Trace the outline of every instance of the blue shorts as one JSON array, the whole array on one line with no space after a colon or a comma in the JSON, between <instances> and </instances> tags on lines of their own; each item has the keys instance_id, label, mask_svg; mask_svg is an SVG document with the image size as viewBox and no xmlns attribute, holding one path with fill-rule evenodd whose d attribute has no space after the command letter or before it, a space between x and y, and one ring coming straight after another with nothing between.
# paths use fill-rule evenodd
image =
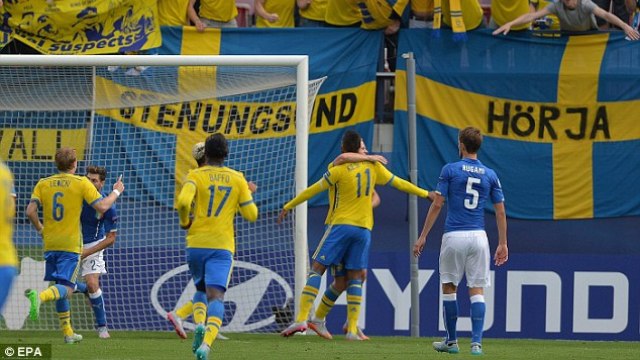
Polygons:
<instances>
[{"instance_id":1,"label":"blue shorts","mask_svg":"<svg viewBox=\"0 0 640 360\"><path fill-rule=\"evenodd\" d=\"M80 268L80 254L63 251L47 251L44 255L46 263L44 280L49 281L55 281L56 283L74 288Z\"/></svg>"},{"instance_id":2,"label":"blue shorts","mask_svg":"<svg viewBox=\"0 0 640 360\"><path fill-rule=\"evenodd\" d=\"M330 271L332 277L345 277L346 275L346 270L343 263L341 263L337 265L332 265Z\"/></svg>"},{"instance_id":3,"label":"blue shorts","mask_svg":"<svg viewBox=\"0 0 640 360\"><path fill-rule=\"evenodd\" d=\"M8 296L14 279L17 272L16 268L12 266L0 266L0 313L2 312L3 306Z\"/></svg>"},{"instance_id":4,"label":"blue shorts","mask_svg":"<svg viewBox=\"0 0 640 360\"><path fill-rule=\"evenodd\" d=\"M366 269L368 265L368 258L370 242L370 230L360 227L349 225L332 225L326 230L324 235L313 256L313 260L327 266L344 264L344 268L348 270L357 270Z\"/></svg>"},{"instance_id":5,"label":"blue shorts","mask_svg":"<svg viewBox=\"0 0 640 360\"><path fill-rule=\"evenodd\" d=\"M206 287L219 287L225 290L227 289L233 266L233 256L231 252L226 250L199 248L187 248L187 261L195 286L198 291L206 291Z\"/></svg>"}]
</instances>

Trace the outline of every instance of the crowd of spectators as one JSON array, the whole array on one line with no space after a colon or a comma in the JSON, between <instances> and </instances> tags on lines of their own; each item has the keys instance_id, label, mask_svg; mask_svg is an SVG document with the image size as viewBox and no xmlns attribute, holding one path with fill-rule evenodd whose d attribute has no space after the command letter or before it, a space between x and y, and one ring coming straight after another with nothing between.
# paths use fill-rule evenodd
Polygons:
<instances>
[{"instance_id":1,"label":"crowd of spectators","mask_svg":"<svg viewBox=\"0 0 640 360\"><path fill-rule=\"evenodd\" d=\"M393 56L396 42L395 36L400 28L433 28L434 13L441 14L442 27L451 27L451 13L461 14L465 31L481 28L495 29L494 34L505 34L511 31L544 30L557 31L572 31L623 30L629 39L640 39L637 29L632 28L633 17L638 11L637 6L640 0L457 0L461 9L450 9L455 2L448 0L162 0L157 0L159 22L161 26L193 26L201 32L208 28L243 27L273 28L314 27L357 27L368 30L384 30L388 52ZM34 53L33 50L14 45L3 49L3 53ZM63 0L46 0L54 2Z\"/></svg>"}]
</instances>

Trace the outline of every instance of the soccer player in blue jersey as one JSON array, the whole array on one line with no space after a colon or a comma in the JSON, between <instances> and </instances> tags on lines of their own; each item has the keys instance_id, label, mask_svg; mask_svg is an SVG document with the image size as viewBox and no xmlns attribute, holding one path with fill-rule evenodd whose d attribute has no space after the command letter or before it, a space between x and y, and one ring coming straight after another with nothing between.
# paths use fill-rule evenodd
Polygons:
<instances>
[{"instance_id":1,"label":"soccer player in blue jersey","mask_svg":"<svg viewBox=\"0 0 640 360\"><path fill-rule=\"evenodd\" d=\"M197 299L194 303L194 318L196 325L193 347L197 360L207 359L213 342L222 324L224 313L224 295L227 289L233 266L233 254L235 250L234 220L237 210L247 221L257 221L258 210L251 195L256 186L247 182L242 173L224 166L224 161L228 154L228 144L223 134L213 134L206 139L205 146L206 165L190 172L177 200L177 204L181 228L188 229L186 240L187 244L187 260L197 291L206 294L206 299ZM206 328L203 321L198 321L201 312L206 312Z\"/></svg>"},{"instance_id":2,"label":"soccer player in blue jersey","mask_svg":"<svg viewBox=\"0 0 640 360\"><path fill-rule=\"evenodd\" d=\"M87 202L98 212L105 213L113 204L124 190L124 185L120 179L114 184L112 192L104 198L86 177L75 175L77 167L76 150L68 147L61 147L55 153L55 164L60 173L38 180L25 213L34 227L42 235L44 246L46 267L44 280L56 282L52 286L39 293L35 290L29 290L26 294L30 302L30 319L38 320L41 302L56 301L56 306L65 343L75 343L82 340L82 336L74 333L70 320L70 308L68 298L75 290L82 252L82 242L80 230L80 220L83 202ZM39 219L39 211L42 207L43 223Z\"/></svg>"},{"instance_id":3,"label":"soccer player in blue jersey","mask_svg":"<svg viewBox=\"0 0 640 360\"><path fill-rule=\"evenodd\" d=\"M7 298L15 276L17 272L17 268L19 264L17 253L12 239L14 227L15 207L15 195L13 175L8 167L0 160L0 202L0 220L3 224L0 228L0 267L0 314Z\"/></svg>"},{"instance_id":4,"label":"soccer player in blue jersey","mask_svg":"<svg viewBox=\"0 0 640 360\"><path fill-rule=\"evenodd\" d=\"M308 314L318 293L321 278L327 267L343 263L347 273L348 330L345 337L349 340L360 340L357 333L357 325L362 297L362 285L368 263L368 251L370 243L370 232L373 226L372 196L374 186L389 184L398 189L424 198L428 197L428 192L406 181L396 177L381 164L366 161L354 163L346 163L332 168L324 174L323 178L299 194L285 205L278 219L280 223L289 210L332 186L336 188L335 203L330 223L313 257L313 263L300 299L296 321L280 333L286 337L307 329ZM361 145L361 136L354 131L348 131L343 135L342 144L343 152L358 152Z\"/></svg>"},{"instance_id":5,"label":"soccer player in blue jersey","mask_svg":"<svg viewBox=\"0 0 640 360\"><path fill-rule=\"evenodd\" d=\"M415 257L423 252L427 237L441 210L446 198L447 213L441 247L439 265L440 280L442 285L443 315L447 336L443 341L433 343L434 349L439 352L458 353L459 349L457 340L456 327L458 315L458 305L456 297L457 287L463 276L466 277L471 304L471 320L472 324L471 355L482 355L482 337L485 313L484 288L490 286L490 253L488 241L484 226L484 212L485 204L489 199L494 205L499 241L494 258L495 265L500 266L508 260L506 213L501 185L495 172L481 163L477 157L482 141L481 131L471 126L460 130L458 145L462 160L445 165L441 172L435 193L435 198L426 217L423 229L413 249Z\"/></svg>"},{"instance_id":6,"label":"soccer player in blue jersey","mask_svg":"<svg viewBox=\"0 0 640 360\"><path fill-rule=\"evenodd\" d=\"M106 313L102 292L99 282L100 275L107 273L103 250L114 245L116 239L118 218L115 204L104 213L100 213L84 201L81 216L83 243L81 273L85 280L87 287L86 291L93 309L96 321L96 325L99 338L104 339L110 338L107 326ZM88 166L86 176L101 194L104 198L109 195L102 191L107 174L106 168L99 166Z\"/></svg>"}]
</instances>

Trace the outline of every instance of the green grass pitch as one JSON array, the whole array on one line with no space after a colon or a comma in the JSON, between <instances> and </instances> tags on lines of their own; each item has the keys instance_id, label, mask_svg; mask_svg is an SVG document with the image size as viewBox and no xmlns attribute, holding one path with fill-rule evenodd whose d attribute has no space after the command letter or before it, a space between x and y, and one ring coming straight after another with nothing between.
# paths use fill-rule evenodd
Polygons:
<instances>
[{"instance_id":1,"label":"green grass pitch","mask_svg":"<svg viewBox=\"0 0 640 360\"><path fill-rule=\"evenodd\" d=\"M388 337L372 337L370 341L358 342L348 342L341 336L336 336L331 342L315 336L296 336L286 339L274 334L227 334L231 340L216 340L209 359L279 360L298 359L384 360L427 359L479 359L469 354L469 338L460 339L460 354L454 355L436 353L431 348L431 342L438 340L434 338ZM191 349L191 332L189 340L180 340L173 332L111 331L112 338L108 340L98 339L94 331L78 332L86 336L81 344L65 345L59 332L53 331L5 331L0 331L0 343L5 344L9 343L29 345L36 344L52 344L53 359L139 360L194 359ZM486 338L484 342L484 354L481 358L494 359L542 359L546 360L561 359L640 359L640 342L610 342L492 339Z\"/></svg>"}]
</instances>

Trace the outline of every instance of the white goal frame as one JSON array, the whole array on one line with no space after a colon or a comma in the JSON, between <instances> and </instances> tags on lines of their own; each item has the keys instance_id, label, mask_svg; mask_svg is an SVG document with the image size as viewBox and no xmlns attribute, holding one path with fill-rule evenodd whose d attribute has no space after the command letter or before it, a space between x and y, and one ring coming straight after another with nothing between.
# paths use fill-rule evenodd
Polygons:
<instances>
[{"instance_id":1,"label":"white goal frame","mask_svg":"<svg viewBox=\"0 0 640 360\"><path fill-rule=\"evenodd\" d=\"M296 68L296 153L295 192L299 195L308 185L308 147L309 125L309 60L307 55L161 55L157 56L139 55L0 55L0 66L47 66L66 67L83 66L87 67L108 66L254 66L287 66ZM306 276L309 264L309 258L307 238L307 202L296 206L294 245L295 267L294 301L296 315L298 311L299 299L306 281Z\"/></svg>"}]
</instances>

